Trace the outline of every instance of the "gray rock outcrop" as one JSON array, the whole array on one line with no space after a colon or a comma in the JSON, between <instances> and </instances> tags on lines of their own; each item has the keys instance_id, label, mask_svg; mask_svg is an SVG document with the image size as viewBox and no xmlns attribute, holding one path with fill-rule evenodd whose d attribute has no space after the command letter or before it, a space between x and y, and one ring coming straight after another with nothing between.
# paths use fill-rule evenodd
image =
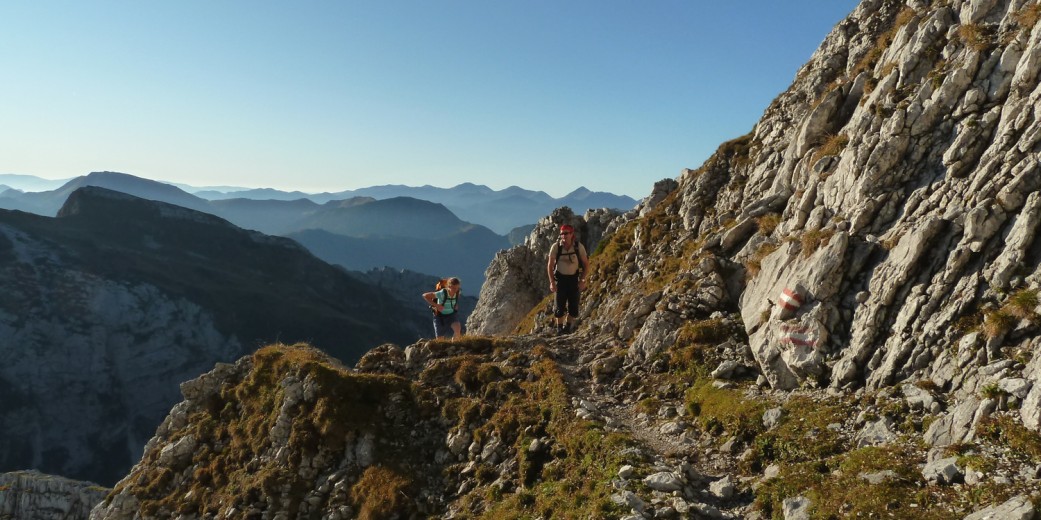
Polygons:
<instances>
[{"instance_id":1,"label":"gray rock outcrop","mask_svg":"<svg viewBox=\"0 0 1041 520\"><path fill-rule=\"evenodd\" d=\"M24 520L85 520L93 507L102 501L109 490L89 482L76 481L60 477L47 475L34 471L20 471L0 474L0 518Z\"/></svg>"},{"instance_id":2,"label":"gray rock outcrop","mask_svg":"<svg viewBox=\"0 0 1041 520\"><path fill-rule=\"evenodd\" d=\"M619 212L605 209L589 210L582 217L576 216L568 207L560 207L538 222L523 244L497 253L485 274L486 280L481 290L477 306L466 322L467 330L475 334L505 334L513 331L529 312L534 307L550 294L546 266L550 249L559 236L559 227L564 224L572 225L576 231L576 237L591 256L612 222L619 216Z\"/></svg>"},{"instance_id":3,"label":"gray rock outcrop","mask_svg":"<svg viewBox=\"0 0 1041 520\"><path fill-rule=\"evenodd\" d=\"M637 214L636 224L612 227L615 241L631 245L616 279L600 281L612 288L625 288L628 311L601 300L592 320L644 353L652 353L697 313L677 314L661 295L693 293L691 282L715 271L723 279L716 308L737 307L759 370L775 389L826 386L836 389L878 388L927 380L959 400L976 395L984 386L1037 378L1038 363L1004 367L1000 377L985 374L988 367L1019 352L1036 352L1039 328L1036 311L1041 273L1036 230L1041 222L1041 120L1034 109L1041 101L1041 33L1030 21L1038 6L1017 0L979 2L959 1L934 7L921 2L866 0L828 36L788 89L769 106L750 134L723 145L704 166L681 173L672 192ZM1041 390L1023 383L1024 397L1014 397L1024 423L1038 427ZM782 291L799 289L801 302L787 306ZM712 258L716 267L707 271L688 259Z\"/></svg>"}]
</instances>

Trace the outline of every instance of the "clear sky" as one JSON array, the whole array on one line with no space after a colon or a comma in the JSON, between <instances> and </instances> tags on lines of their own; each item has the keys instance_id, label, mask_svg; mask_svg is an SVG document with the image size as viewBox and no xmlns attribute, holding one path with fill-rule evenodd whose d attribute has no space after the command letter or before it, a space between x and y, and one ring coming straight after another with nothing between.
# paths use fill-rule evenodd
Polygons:
<instances>
[{"instance_id":1,"label":"clear sky","mask_svg":"<svg viewBox=\"0 0 1041 520\"><path fill-rule=\"evenodd\" d=\"M513 185L561 196L580 186L639 198L648 194L655 181L701 165L720 143L749 132L772 99L786 88L833 26L855 8L856 0L512 0L230 1L13 1L0 2L0 172L60 179L106 170L197 186L226 185L320 192L387 184L451 186L468 181L500 189Z\"/></svg>"}]
</instances>

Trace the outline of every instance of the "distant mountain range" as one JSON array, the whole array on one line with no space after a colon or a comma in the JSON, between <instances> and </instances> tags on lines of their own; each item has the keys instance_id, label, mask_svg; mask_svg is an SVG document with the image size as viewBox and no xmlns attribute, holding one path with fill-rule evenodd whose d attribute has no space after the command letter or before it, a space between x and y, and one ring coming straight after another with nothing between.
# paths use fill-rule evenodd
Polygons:
<instances>
[{"instance_id":1,"label":"distant mountain range","mask_svg":"<svg viewBox=\"0 0 1041 520\"><path fill-rule=\"evenodd\" d=\"M578 215L589 209L608 208L629 210L638 202L631 197L603 192L594 192L582 187L560 198L555 198L542 191L533 191L514 186L499 190L471 183L464 183L451 188L429 186L413 187L401 185L383 185L331 193L310 194L298 191L282 191L268 188L254 189L230 187L194 187L190 185L167 183L201 199L212 201L239 199L279 201L298 201L305 199L320 204L359 197L366 197L379 200L406 197L442 204L462 220L484 226L501 235L506 235L516 227L531 225L558 207L568 206ZM53 181L25 175L0 175L0 183L22 191L54 191L78 179L91 179L85 182L104 182L90 178L96 174L64 181ZM17 199L17 193L8 196ZM4 196L0 188L0 199Z\"/></svg>"},{"instance_id":2,"label":"distant mountain range","mask_svg":"<svg viewBox=\"0 0 1041 520\"><path fill-rule=\"evenodd\" d=\"M317 258L293 240L243 230L215 216L96 187L84 187L72 192L56 218L0 209L0 360L0 472L28 467L110 485L125 473L170 407L180 398L178 385L222 362L229 362L267 343L306 341L350 364L369 349L385 342L406 344L430 333L429 315L402 305L394 295Z\"/></svg>"},{"instance_id":3,"label":"distant mountain range","mask_svg":"<svg viewBox=\"0 0 1041 520\"><path fill-rule=\"evenodd\" d=\"M460 276L477 294L484 280L484 271L496 253L513 245L505 235L519 227L526 230L541 217L566 204L577 213L600 207L628 208L636 203L632 198L580 189L558 200L545 193L513 187L497 191L481 185L466 183L453 188L415 187L388 185L341 192L313 195L267 189L230 191L202 190L192 194L176 186L115 172L97 172L67 181L57 188L43 191L21 191L55 182L22 175L0 175L0 182L15 188L0 192L0 208L25 211L53 217L72 192L85 186L96 186L216 215L244 228L297 239L323 260L360 271L390 266L438 276ZM512 235L523 237L523 232Z\"/></svg>"},{"instance_id":4,"label":"distant mountain range","mask_svg":"<svg viewBox=\"0 0 1041 520\"><path fill-rule=\"evenodd\" d=\"M289 200L304 198L320 203L354 197L370 197L376 199L387 199L401 197L409 197L442 204L463 220L483 225L499 234L505 235L518 226L531 225L558 207L567 206L580 215L589 209L606 208L625 210L631 209L638 202L631 197L603 192L594 192L582 187L560 198L554 198L542 191L533 191L514 186L497 191L483 185L464 183L451 188L442 188L430 186L414 187L399 185L384 185L332 193L310 194L299 192L285 192L269 189L228 191L185 189L197 196L211 200L234 198Z\"/></svg>"}]
</instances>

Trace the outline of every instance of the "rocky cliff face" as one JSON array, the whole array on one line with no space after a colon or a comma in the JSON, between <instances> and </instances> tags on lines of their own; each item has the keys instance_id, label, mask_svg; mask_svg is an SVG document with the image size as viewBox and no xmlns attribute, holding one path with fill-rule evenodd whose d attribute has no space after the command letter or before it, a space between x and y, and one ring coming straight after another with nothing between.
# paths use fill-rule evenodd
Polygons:
<instances>
[{"instance_id":1,"label":"rocky cliff face","mask_svg":"<svg viewBox=\"0 0 1041 520\"><path fill-rule=\"evenodd\" d=\"M93 484L47 475L33 471L20 471L10 473L0 474L0 518L26 520L63 519L78 519L87 518L92 508L103 500L109 490Z\"/></svg>"},{"instance_id":2,"label":"rocky cliff face","mask_svg":"<svg viewBox=\"0 0 1041 520\"><path fill-rule=\"evenodd\" d=\"M308 339L350 362L383 340L410 341L418 336L401 327L411 316L395 301L313 257L294 242L241 230L214 216L95 188L75 192L57 219L14 212L0 212L0 334L0 432L0 470L32 469L110 485L123 476L178 396L177 384L211 369L215 362L233 360L264 342L285 339Z\"/></svg>"},{"instance_id":3,"label":"rocky cliff face","mask_svg":"<svg viewBox=\"0 0 1041 520\"><path fill-rule=\"evenodd\" d=\"M467 321L467 329L476 334L503 334L513 331L537 304L543 301L550 292L546 266L550 249L559 236L559 227L564 224L572 225L576 231L576 236L586 249L588 255L592 255L601 241L608 226L620 215L618 211L606 209L591 210L581 217L576 216L569 207L561 207L539 221L521 245L498 252L486 272L477 307Z\"/></svg>"},{"instance_id":4,"label":"rocky cliff face","mask_svg":"<svg viewBox=\"0 0 1041 520\"><path fill-rule=\"evenodd\" d=\"M645 358L671 342L671 330L714 309L739 311L756 360L769 386L789 390L803 385L876 389L908 381L929 381L955 395L967 396L1000 379L1037 380L1036 363L1022 363L1038 350L1036 316L1041 244L1035 243L1041 182L1038 159L1041 124L1034 115L1039 102L1038 71L1041 66L1041 31L1034 30L1041 8L1034 2L971 1L942 3L866 1L824 41L790 89L776 99L750 134L724 145L704 167L684 172L674 193L650 214L620 227L613 243L628 246L618 269L601 259L601 286L592 299L605 302L589 312L605 326L620 321L617 336L628 340L630 322L642 322L631 353ZM1028 384L1020 393L1022 420L1037 429L1041 390ZM628 308L606 302L609 292L631 286ZM1009 360L1008 368L983 377L981 370Z\"/></svg>"}]
</instances>

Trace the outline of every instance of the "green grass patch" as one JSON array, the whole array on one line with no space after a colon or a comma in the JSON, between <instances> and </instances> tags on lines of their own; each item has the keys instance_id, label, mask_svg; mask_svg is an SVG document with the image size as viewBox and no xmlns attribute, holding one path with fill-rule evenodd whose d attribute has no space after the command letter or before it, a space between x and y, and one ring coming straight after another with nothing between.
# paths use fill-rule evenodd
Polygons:
<instances>
[{"instance_id":1,"label":"green grass patch","mask_svg":"<svg viewBox=\"0 0 1041 520\"><path fill-rule=\"evenodd\" d=\"M544 359L531 366L535 379L521 384L521 392L508 399L478 432L484 438L493 431L504 441L514 445L518 456L519 479L524 487L518 493L502 494L490 489L491 497L481 496L481 500L491 499L488 508L479 518L534 518L538 517L578 519L614 516L622 512L609 499L614 491L610 483L622 465L628 462L621 453L635 444L628 436L604 431L600 425L576 418L569 404L570 396L559 368L552 360ZM555 441L556 456L531 455L526 449L533 439L546 435Z\"/></svg>"},{"instance_id":2,"label":"green grass patch","mask_svg":"<svg viewBox=\"0 0 1041 520\"><path fill-rule=\"evenodd\" d=\"M696 382L688 391L685 397L686 409L695 420L698 427L711 434L716 435L728 434L746 440L754 438L763 428L762 417L768 405L763 401L747 398L743 390L730 388L717 388L709 379Z\"/></svg>"},{"instance_id":3,"label":"green grass patch","mask_svg":"<svg viewBox=\"0 0 1041 520\"><path fill-rule=\"evenodd\" d=\"M753 443L755 454L754 458L747 461L753 471L775 462L792 463L799 463L823 460L843 452L847 448L845 440L839 432L828 427L832 424L842 424L852 411L849 404L839 400L817 400L804 396L795 396L782 406L782 415L780 421L776 427L757 436Z\"/></svg>"},{"instance_id":4,"label":"green grass patch","mask_svg":"<svg viewBox=\"0 0 1041 520\"><path fill-rule=\"evenodd\" d=\"M1012 418L1006 415L988 417L980 421L977 427L977 433L985 438L1009 448L1012 453L1018 454L1034 463L1041 463L1041 434L1027 428Z\"/></svg>"},{"instance_id":5,"label":"green grass patch","mask_svg":"<svg viewBox=\"0 0 1041 520\"><path fill-rule=\"evenodd\" d=\"M952 519L964 516L948 511L942 497L923 488L918 464L922 462L914 450L894 446L866 447L825 459L806 461L784 466L779 476L764 483L756 493L755 507L769 518L781 518L783 499L803 495L811 500L810 518L871 518L880 517L930 519ZM878 484L872 484L862 476L882 472L892 472Z\"/></svg>"}]
</instances>

